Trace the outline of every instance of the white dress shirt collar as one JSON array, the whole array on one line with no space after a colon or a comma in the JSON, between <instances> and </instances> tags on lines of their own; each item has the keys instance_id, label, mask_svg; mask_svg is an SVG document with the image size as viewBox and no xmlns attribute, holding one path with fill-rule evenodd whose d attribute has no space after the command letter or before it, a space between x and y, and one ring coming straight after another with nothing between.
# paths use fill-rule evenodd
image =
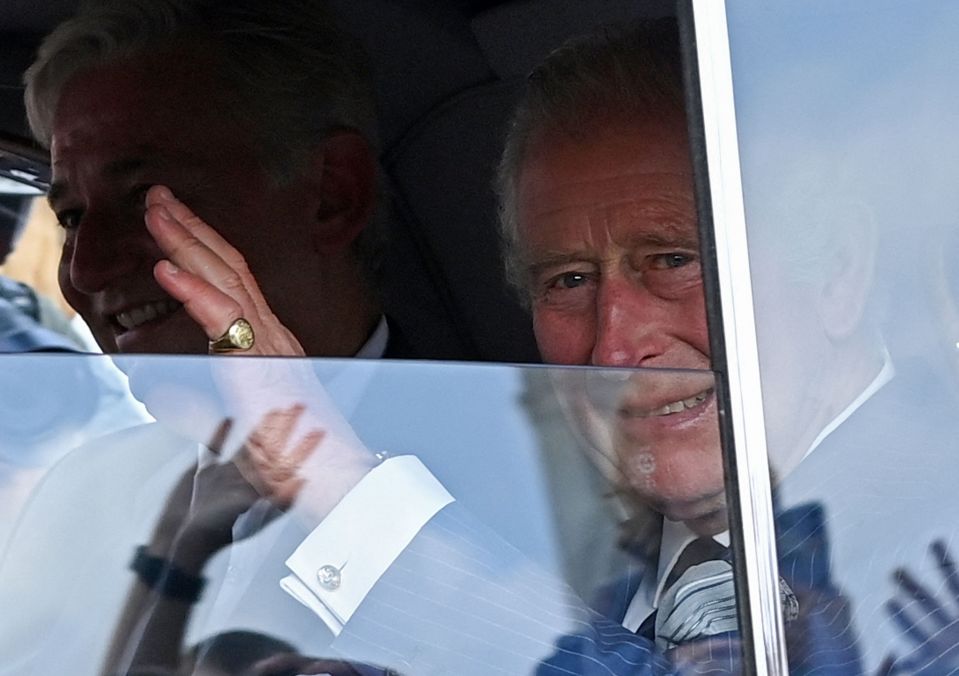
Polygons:
<instances>
[{"instance_id":1,"label":"white dress shirt collar","mask_svg":"<svg viewBox=\"0 0 959 676\"><path fill-rule=\"evenodd\" d=\"M383 358L388 344L389 336L389 327L385 316L381 316L380 320L368 339L354 356L354 358L365 359L378 359Z\"/></svg>"},{"instance_id":2,"label":"white dress shirt collar","mask_svg":"<svg viewBox=\"0 0 959 676\"><path fill-rule=\"evenodd\" d=\"M635 632L643 622L659 605L668 573L676 563L685 547L699 536L694 533L682 522L664 519L663 524L657 574L644 576L637 591L628 608L623 620L623 626ZM725 547L729 546L729 531L712 536L714 540Z\"/></svg>"},{"instance_id":3,"label":"white dress shirt collar","mask_svg":"<svg viewBox=\"0 0 959 676\"><path fill-rule=\"evenodd\" d=\"M870 384L842 411L828 424L823 428L811 444L804 455L804 459L811 453L832 433L895 376L895 370L889 351L884 348L883 353L883 366Z\"/></svg>"}]
</instances>

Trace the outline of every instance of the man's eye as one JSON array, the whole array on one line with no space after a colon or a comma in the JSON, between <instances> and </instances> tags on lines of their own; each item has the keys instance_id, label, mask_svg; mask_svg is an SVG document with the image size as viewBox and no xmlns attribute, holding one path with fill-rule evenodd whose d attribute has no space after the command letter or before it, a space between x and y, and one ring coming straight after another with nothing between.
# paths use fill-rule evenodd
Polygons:
<instances>
[{"instance_id":1,"label":"man's eye","mask_svg":"<svg viewBox=\"0 0 959 676\"><path fill-rule=\"evenodd\" d=\"M587 302L591 295L595 282L595 275L587 272L568 271L549 277L542 282L540 296L540 301L548 305L559 307L578 307Z\"/></svg>"},{"instance_id":2,"label":"man's eye","mask_svg":"<svg viewBox=\"0 0 959 676\"><path fill-rule=\"evenodd\" d=\"M57 212L56 217L60 226L67 230L75 229L79 224L81 214L79 210L65 210L60 212Z\"/></svg>"},{"instance_id":3,"label":"man's eye","mask_svg":"<svg viewBox=\"0 0 959 676\"><path fill-rule=\"evenodd\" d=\"M576 272L569 272L561 275L554 279L551 285L553 288L564 289L571 289L579 287L587 283L589 278L585 274Z\"/></svg>"},{"instance_id":4,"label":"man's eye","mask_svg":"<svg viewBox=\"0 0 959 676\"><path fill-rule=\"evenodd\" d=\"M662 254L654 257L652 267L654 269L670 269L681 268L695 261L695 257L688 254L676 252Z\"/></svg>"},{"instance_id":5,"label":"man's eye","mask_svg":"<svg viewBox=\"0 0 959 676\"><path fill-rule=\"evenodd\" d=\"M681 252L669 252L662 254L657 254L647 260L647 265L642 276L644 285L654 294L664 299L678 298L692 290L702 288L701 268L698 256L694 254Z\"/></svg>"}]
</instances>

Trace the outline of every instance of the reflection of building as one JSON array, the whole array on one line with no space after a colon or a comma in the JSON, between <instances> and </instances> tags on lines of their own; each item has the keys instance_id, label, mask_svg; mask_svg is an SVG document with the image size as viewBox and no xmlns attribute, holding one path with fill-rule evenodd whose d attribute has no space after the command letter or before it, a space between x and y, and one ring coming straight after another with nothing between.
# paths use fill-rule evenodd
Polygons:
<instances>
[{"instance_id":1,"label":"reflection of building","mask_svg":"<svg viewBox=\"0 0 959 676\"><path fill-rule=\"evenodd\" d=\"M549 493L556 526L557 549L560 553L565 578L584 599L592 599L602 586L618 579L627 559L623 551L617 547L618 525L622 518L620 508L610 496L611 487L587 458L577 435L566 418L557 396L549 369L526 369L522 373L525 387L521 402L536 432L545 481Z\"/></svg>"}]
</instances>

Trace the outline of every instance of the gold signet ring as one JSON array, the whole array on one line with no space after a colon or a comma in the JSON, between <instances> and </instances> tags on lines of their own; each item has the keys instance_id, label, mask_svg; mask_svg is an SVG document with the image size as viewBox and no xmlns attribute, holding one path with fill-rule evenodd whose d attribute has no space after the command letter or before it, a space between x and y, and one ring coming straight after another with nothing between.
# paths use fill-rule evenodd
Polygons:
<instances>
[{"instance_id":1,"label":"gold signet ring","mask_svg":"<svg viewBox=\"0 0 959 676\"><path fill-rule=\"evenodd\" d=\"M246 351L253 347L255 341L253 329L249 322L243 318L237 318L229 327L223 335L216 339L209 342L209 354L223 354L238 351Z\"/></svg>"}]
</instances>

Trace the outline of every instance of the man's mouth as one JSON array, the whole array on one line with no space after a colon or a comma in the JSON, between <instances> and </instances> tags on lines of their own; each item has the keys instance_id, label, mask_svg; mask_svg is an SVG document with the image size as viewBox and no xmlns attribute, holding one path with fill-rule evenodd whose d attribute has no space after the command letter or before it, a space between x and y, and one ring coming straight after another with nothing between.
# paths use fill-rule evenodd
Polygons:
<instances>
[{"instance_id":1,"label":"man's mouth","mask_svg":"<svg viewBox=\"0 0 959 676\"><path fill-rule=\"evenodd\" d=\"M646 409L629 406L624 406L619 409L619 416L626 418L645 418L666 416L675 414L698 407L706 401L713 392L713 388L709 388L690 397L670 402L656 408Z\"/></svg>"},{"instance_id":2,"label":"man's mouth","mask_svg":"<svg viewBox=\"0 0 959 676\"><path fill-rule=\"evenodd\" d=\"M175 312L183 305L172 299L164 299L128 309L116 314L113 319L122 328L127 331Z\"/></svg>"}]
</instances>

